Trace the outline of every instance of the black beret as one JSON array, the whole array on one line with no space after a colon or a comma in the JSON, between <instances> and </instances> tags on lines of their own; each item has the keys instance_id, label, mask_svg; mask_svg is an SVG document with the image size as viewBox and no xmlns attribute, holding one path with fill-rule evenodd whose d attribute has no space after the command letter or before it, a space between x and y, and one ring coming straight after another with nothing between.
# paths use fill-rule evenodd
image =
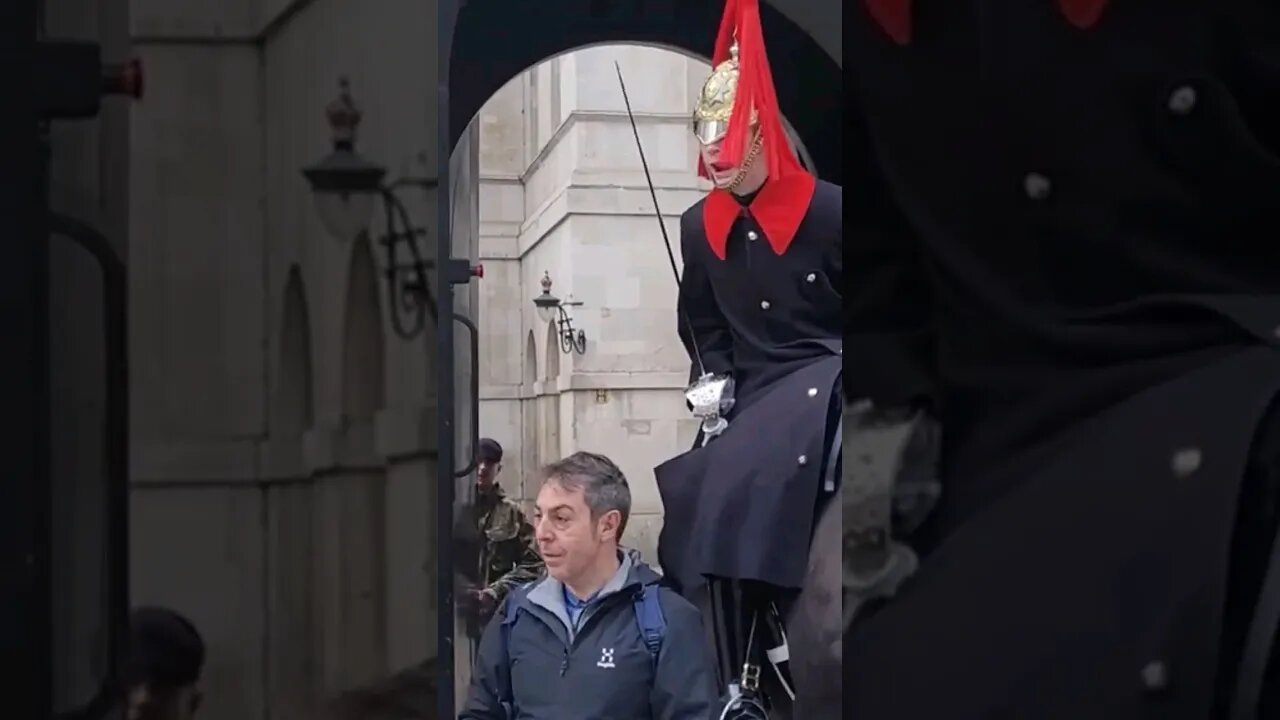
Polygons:
<instances>
[{"instance_id":1,"label":"black beret","mask_svg":"<svg viewBox=\"0 0 1280 720\"><path fill-rule=\"evenodd\" d=\"M191 685L198 681L205 661L205 643L192 622L174 611L157 607L141 607L132 611L130 623L130 642L128 658L125 668L125 681L131 686L145 683L160 689L170 689Z\"/></svg>"},{"instance_id":2,"label":"black beret","mask_svg":"<svg viewBox=\"0 0 1280 720\"><path fill-rule=\"evenodd\" d=\"M485 462L494 463L501 462L503 455L503 448L497 441L490 438L482 438L479 442L479 446L477 452L478 459Z\"/></svg>"}]
</instances>

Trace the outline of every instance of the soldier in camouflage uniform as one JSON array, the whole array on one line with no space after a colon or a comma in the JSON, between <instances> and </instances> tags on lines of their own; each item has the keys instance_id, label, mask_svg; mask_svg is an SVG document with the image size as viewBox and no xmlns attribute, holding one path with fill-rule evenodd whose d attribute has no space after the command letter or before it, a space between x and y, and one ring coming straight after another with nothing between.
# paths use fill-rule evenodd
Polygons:
<instances>
[{"instance_id":1,"label":"soldier in camouflage uniform","mask_svg":"<svg viewBox=\"0 0 1280 720\"><path fill-rule=\"evenodd\" d=\"M479 539L478 548L477 584L466 593L463 600L471 609L470 615L475 638L488 621L494 610L510 589L538 578L544 568L534 538L533 528L519 504L506 497L497 481L503 454L502 446L493 439L485 438L480 441L476 485L476 502L468 508L464 517L471 522Z\"/></svg>"}]
</instances>

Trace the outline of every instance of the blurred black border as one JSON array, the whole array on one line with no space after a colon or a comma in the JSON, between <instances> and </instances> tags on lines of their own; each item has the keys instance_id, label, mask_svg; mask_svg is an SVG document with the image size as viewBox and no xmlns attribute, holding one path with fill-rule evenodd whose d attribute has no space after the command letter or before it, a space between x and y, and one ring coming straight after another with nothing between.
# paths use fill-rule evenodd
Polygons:
<instances>
[{"instance_id":1,"label":"blurred black border","mask_svg":"<svg viewBox=\"0 0 1280 720\"><path fill-rule=\"evenodd\" d=\"M0 428L0 453L5 465L0 484L6 491L0 504L0 551L3 555L0 646L9 656L4 680L6 717L42 719L51 713L50 518L49 430L50 426L47 200L42 137L34 70L41 4L38 0L10 0L0 4L0 55L7 70L0 135L0 167L5 179L0 185L3 255L0 266L0 392L4 407L4 420Z\"/></svg>"}]
</instances>

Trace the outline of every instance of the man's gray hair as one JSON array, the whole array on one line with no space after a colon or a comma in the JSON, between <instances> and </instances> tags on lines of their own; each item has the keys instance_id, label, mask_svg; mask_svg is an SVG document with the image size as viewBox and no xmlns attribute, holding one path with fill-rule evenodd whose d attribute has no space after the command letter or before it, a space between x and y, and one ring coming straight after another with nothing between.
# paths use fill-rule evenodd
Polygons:
<instances>
[{"instance_id":1,"label":"man's gray hair","mask_svg":"<svg viewBox=\"0 0 1280 720\"><path fill-rule=\"evenodd\" d=\"M542 482L553 481L568 491L582 490L593 521L607 512L617 510L621 516L616 539L620 539L629 517L631 506L631 495L626 477L614 462L602 455L588 452L577 452L561 460L544 466L541 471Z\"/></svg>"}]
</instances>

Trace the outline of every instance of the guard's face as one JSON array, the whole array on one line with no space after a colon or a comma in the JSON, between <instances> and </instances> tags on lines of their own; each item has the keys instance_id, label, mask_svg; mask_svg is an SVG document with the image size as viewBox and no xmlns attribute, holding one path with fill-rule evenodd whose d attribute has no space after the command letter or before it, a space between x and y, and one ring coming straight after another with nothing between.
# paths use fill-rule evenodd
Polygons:
<instances>
[{"instance_id":1,"label":"guard's face","mask_svg":"<svg viewBox=\"0 0 1280 720\"><path fill-rule=\"evenodd\" d=\"M707 143L700 140L700 148L701 158L713 184L720 188L726 188L731 184L738 174L738 165L725 163L721 157L721 150L725 138L722 136Z\"/></svg>"},{"instance_id":2,"label":"guard's face","mask_svg":"<svg viewBox=\"0 0 1280 720\"><path fill-rule=\"evenodd\" d=\"M750 176L765 172L760 163L759 154L762 144L760 127L754 123L751 127L748 144L742 159L736 163L728 163L721 154L728 125L718 125L711 123L695 123L694 129L699 145L700 157L713 184L718 188L725 190L733 190L741 185Z\"/></svg>"},{"instance_id":3,"label":"guard's face","mask_svg":"<svg viewBox=\"0 0 1280 720\"><path fill-rule=\"evenodd\" d=\"M496 482L496 478L502 467L500 462L485 460L480 460L477 470L477 486L480 490L485 491L492 489Z\"/></svg>"},{"instance_id":4,"label":"guard's face","mask_svg":"<svg viewBox=\"0 0 1280 720\"><path fill-rule=\"evenodd\" d=\"M550 576L562 582L571 583L593 567L603 552L615 552L612 542L615 538L619 520L617 511L606 512L599 518L593 519L582 489L568 490L555 481L551 480L544 483L537 498L534 518L535 534L539 550Z\"/></svg>"},{"instance_id":5,"label":"guard's face","mask_svg":"<svg viewBox=\"0 0 1280 720\"><path fill-rule=\"evenodd\" d=\"M152 693L146 686L139 686L132 690L127 697L126 720L194 720L203 702L203 694L196 686L188 686L165 692Z\"/></svg>"}]
</instances>

